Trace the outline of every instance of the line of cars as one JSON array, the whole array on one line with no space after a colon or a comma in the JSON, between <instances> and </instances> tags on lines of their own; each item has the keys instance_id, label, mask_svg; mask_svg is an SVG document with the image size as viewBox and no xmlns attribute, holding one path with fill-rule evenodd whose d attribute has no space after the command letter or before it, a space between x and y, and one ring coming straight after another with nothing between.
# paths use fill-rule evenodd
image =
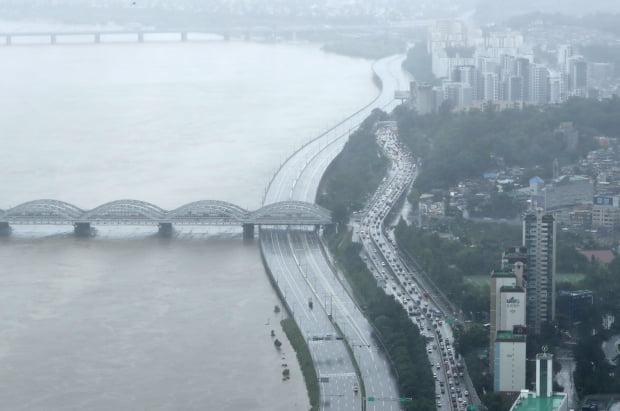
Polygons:
<instances>
[{"instance_id":1,"label":"line of cars","mask_svg":"<svg viewBox=\"0 0 620 411\"><path fill-rule=\"evenodd\" d=\"M463 372L461 364L451 345L452 335L449 325L445 323L444 315L438 308L427 291L422 288L416 278L414 270L410 269L401 258L392 232L393 228L385 225L385 220L396 202L411 185L416 176L416 165L413 157L399 142L395 126L386 126L377 130L377 141L392 163L390 170L369 202L367 208L358 214L360 221L358 234L364 246L365 253L363 257L381 287L403 305L412 320L419 328L422 334L428 341L427 352L436 382L436 399L438 408L445 406L452 410L465 410L468 403L468 391L461 387Z\"/></svg>"}]
</instances>

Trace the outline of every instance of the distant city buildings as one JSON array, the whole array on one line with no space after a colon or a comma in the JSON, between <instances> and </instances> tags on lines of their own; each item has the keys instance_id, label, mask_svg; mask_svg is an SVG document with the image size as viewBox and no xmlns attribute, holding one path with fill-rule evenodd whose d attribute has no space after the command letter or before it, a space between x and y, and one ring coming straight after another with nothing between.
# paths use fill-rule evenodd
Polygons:
<instances>
[{"instance_id":1,"label":"distant city buildings","mask_svg":"<svg viewBox=\"0 0 620 411\"><path fill-rule=\"evenodd\" d=\"M498 108L520 108L527 105L559 104L574 96L599 96L593 87L604 87L613 75L613 64L586 61L584 57L575 53L574 47L570 44L558 45L556 52L556 61L543 64L535 61L533 47L525 42L522 34L508 29L476 30L457 20L438 21L428 29L427 49L431 57L433 74L440 83L433 86L416 84L416 87L424 88L424 98L411 100L420 114L435 111L445 102L458 109L481 108L492 105ZM418 97L421 89L417 89Z\"/></svg>"},{"instance_id":2,"label":"distant city buildings","mask_svg":"<svg viewBox=\"0 0 620 411\"><path fill-rule=\"evenodd\" d=\"M591 223L592 227L601 228L612 228L620 226L620 196L613 196L599 195L593 197L593 204L591 214Z\"/></svg>"}]
</instances>

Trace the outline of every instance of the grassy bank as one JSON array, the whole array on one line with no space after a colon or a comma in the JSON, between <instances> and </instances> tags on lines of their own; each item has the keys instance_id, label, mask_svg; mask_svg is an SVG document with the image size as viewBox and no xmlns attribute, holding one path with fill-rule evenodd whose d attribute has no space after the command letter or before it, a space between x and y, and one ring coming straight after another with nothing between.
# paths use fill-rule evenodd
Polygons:
<instances>
[{"instance_id":1,"label":"grassy bank","mask_svg":"<svg viewBox=\"0 0 620 411\"><path fill-rule=\"evenodd\" d=\"M298 327L292 318L287 318L281 321L282 328L296 353L297 359L303 374L307 389L311 406L311 411L317 411L319 408L319 400L320 396L319 391L318 379L307 343Z\"/></svg>"}]
</instances>

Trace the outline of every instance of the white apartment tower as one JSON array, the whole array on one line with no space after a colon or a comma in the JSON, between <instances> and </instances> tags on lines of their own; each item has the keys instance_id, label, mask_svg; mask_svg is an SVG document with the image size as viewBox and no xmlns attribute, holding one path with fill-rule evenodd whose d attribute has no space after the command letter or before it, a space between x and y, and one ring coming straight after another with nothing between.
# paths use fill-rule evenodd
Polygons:
<instances>
[{"instance_id":1,"label":"white apartment tower","mask_svg":"<svg viewBox=\"0 0 620 411\"><path fill-rule=\"evenodd\" d=\"M559 69L565 73L568 73L569 68L568 65L568 61L573 55L573 49L571 45L560 45L558 48L558 65Z\"/></svg>"},{"instance_id":2,"label":"white apartment tower","mask_svg":"<svg viewBox=\"0 0 620 411\"><path fill-rule=\"evenodd\" d=\"M526 350L526 335L525 331L526 317L526 291L524 287L524 280L525 261L527 257L524 247L511 247L502 256L502 269L493 271L491 275L491 288L490 328L491 333L490 344L490 370L493 374L494 380L494 390L504 392L518 392L525 388Z\"/></svg>"},{"instance_id":3,"label":"white apartment tower","mask_svg":"<svg viewBox=\"0 0 620 411\"><path fill-rule=\"evenodd\" d=\"M549 70L544 66L535 64L535 65L530 66L530 84L529 101L539 104L546 104L549 99Z\"/></svg>"}]
</instances>

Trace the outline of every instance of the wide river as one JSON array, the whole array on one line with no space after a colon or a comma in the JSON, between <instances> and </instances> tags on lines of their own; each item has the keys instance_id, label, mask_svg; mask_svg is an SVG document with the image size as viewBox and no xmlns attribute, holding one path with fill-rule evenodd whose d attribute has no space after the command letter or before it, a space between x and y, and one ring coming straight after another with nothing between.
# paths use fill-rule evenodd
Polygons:
<instances>
[{"instance_id":1,"label":"wide river","mask_svg":"<svg viewBox=\"0 0 620 411\"><path fill-rule=\"evenodd\" d=\"M208 41L183 43L175 42L80 44L48 46L20 45L0 48L0 148L0 209L5 209L33 199L54 198L88 209L112 200L128 198L150 201L168 210L201 199L227 200L248 209L258 209L266 186L280 163L298 146L369 102L378 93L371 80L371 62L326 54L313 45ZM274 306L279 302L264 272L256 243L244 244L237 229L182 228L170 240L154 236L154 228L128 227L99 227L95 238L74 238L71 227L15 226L11 236L0 240L0 409L12 410L308 410L306 388L289 344L276 352L270 332L285 341ZM282 381L283 363L291 369L291 380Z\"/></svg>"}]
</instances>

